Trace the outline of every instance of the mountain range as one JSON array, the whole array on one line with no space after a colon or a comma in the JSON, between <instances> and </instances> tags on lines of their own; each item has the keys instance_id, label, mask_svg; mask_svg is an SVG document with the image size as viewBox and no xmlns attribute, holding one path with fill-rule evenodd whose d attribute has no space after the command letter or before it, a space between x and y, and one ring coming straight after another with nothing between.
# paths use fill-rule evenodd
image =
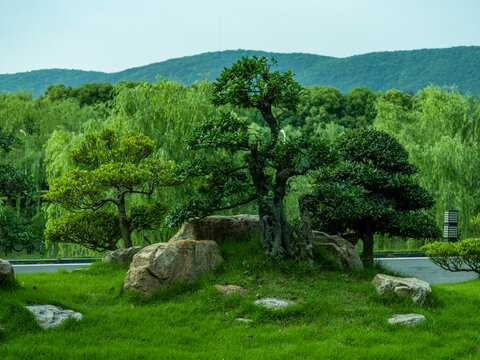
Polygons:
<instances>
[{"instance_id":1,"label":"mountain range","mask_svg":"<svg viewBox=\"0 0 480 360\"><path fill-rule=\"evenodd\" d=\"M274 57L279 63L278 70L283 71L291 69L300 85L309 87L317 85L333 86L346 93L352 88L358 86L365 86L375 91L385 91L393 88L404 91L416 91L430 85L452 88L456 88L465 93L480 94L480 46L463 46L442 49L428 49L370 53L341 58L302 53L278 53L250 50L232 50L213 52L173 59L112 73L78 70L50 69L0 75L0 91L15 92L22 88L31 89L37 94L43 93L48 85L61 83L67 86L75 87L90 82L109 82L113 84L122 81L155 81L159 79L175 80L187 85L202 79L215 80L224 68L229 66L243 56Z\"/></svg>"}]
</instances>

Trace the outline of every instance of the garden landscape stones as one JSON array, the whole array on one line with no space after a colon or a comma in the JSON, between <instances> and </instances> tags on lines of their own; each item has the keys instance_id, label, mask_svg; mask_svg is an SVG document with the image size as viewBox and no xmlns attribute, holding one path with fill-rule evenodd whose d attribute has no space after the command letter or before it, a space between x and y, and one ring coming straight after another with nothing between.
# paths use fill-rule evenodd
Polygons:
<instances>
[{"instance_id":1,"label":"garden landscape stones","mask_svg":"<svg viewBox=\"0 0 480 360\"><path fill-rule=\"evenodd\" d=\"M224 285L218 284L214 286L222 295L227 296L237 294L241 296L246 296L248 291L244 288L240 286L236 285Z\"/></svg>"},{"instance_id":2,"label":"garden landscape stones","mask_svg":"<svg viewBox=\"0 0 480 360\"><path fill-rule=\"evenodd\" d=\"M79 320L83 317L81 313L76 312L72 310L64 309L60 307L52 305L36 305L34 306L25 306L31 312L32 312L36 320L43 329L48 329L60 326L63 322L69 318L73 318Z\"/></svg>"},{"instance_id":3,"label":"garden landscape stones","mask_svg":"<svg viewBox=\"0 0 480 360\"><path fill-rule=\"evenodd\" d=\"M0 259L0 284L14 280L14 271L13 267L8 261Z\"/></svg>"},{"instance_id":4,"label":"garden landscape stones","mask_svg":"<svg viewBox=\"0 0 480 360\"><path fill-rule=\"evenodd\" d=\"M395 314L390 318L386 320L391 324L400 324L409 327L417 325L417 324L425 321L426 320L425 316L424 316L420 314Z\"/></svg>"},{"instance_id":5,"label":"garden landscape stones","mask_svg":"<svg viewBox=\"0 0 480 360\"><path fill-rule=\"evenodd\" d=\"M395 277L383 274L377 274L373 280L373 283L379 295L386 295L393 292L402 297L409 297L416 303L420 305L424 303L431 291L430 285L425 281L415 278L405 278Z\"/></svg>"},{"instance_id":6,"label":"garden landscape stones","mask_svg":"<svg viewBox=\"0 0 480 360\"><path fill-rule=\"evenodd\" d=\"M364 267L357 249L348 241L337 235L330 235L326 233L317 231L312 231L312 241L324 247L331 255L330 260L335 264L338 269L348 271L362 271Z\"/></svg>"},{"instance_id":7,"label":"garden landscape stones","mask_svg":"<svg viewBox=\"0 0 480 360\"><path fill-rule=\"evenodd\" d=\"M144 248L134 256L131 265L124 282L124 289L138 292L146 296L151 296L155 291L173 284L177 282L189 281L193 281L207 272L214 270L223 260L220 248L215 241L178 240L174 242L153 244Z\"/></svg>"},{"instance_id":8,"label":"garden landscape stones","mask_svg":"<svg viewBox=\"0 0 480 360\"><path fill-rule=\"evenodd\" d=\"M241 214L233 216L209 216L199 219L190 219L184 223L180 229L168 242L174 242L180 240L212 240L221 243L227 240L243 240L259 234L260 224L258 215Z\"/></svg>"},{"instance_id":9,"label":"garden landscape stones","mask_svg":"<svg viewBox=\"0 0 480 360\"><path fill-rule=\"evenodd\" d=\"M296 305L296 303L288 300L279 299L275 298L260 298L262 299L255 300L253 304L261 306L271 309L284 309L291 306Z\"/></svg>"},{"instance_id":10,"label":"garden landscape stones","mask_svg":"<svg viewBox=\"0 0 480 360\"><path fill-rule=\"evenodd\" d=\"M134 255L139 252L143 247L132 247L124 249L125 248L114 250L116 251L110 251L105 254L102 261L109 263L114 263L121 266L125 266L131 264Z\"/></svg>"}]
</instances>

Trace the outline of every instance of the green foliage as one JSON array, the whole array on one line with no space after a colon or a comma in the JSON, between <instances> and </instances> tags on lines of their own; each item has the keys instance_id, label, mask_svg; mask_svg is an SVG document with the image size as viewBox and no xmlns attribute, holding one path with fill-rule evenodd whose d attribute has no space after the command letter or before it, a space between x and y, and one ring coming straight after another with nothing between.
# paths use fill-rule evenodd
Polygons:
<instances>
[{"instance_id":1,"label":"green foliage","mask_svg":"<svg viewBox=\"0 0 480 360\"><path fill-rule=\"evenodd\" d=\"M5 211L0 211L0 248L7 256L9 253L16 252L25 251L29 254L34 253L42 253L44 250L44 246L42 238L37 233L33 232L25 225L20 223L12 213L4 210Z\"/></svg>"},{"instance_id":2,"label":"green foliage","mask_svg":"<svg viewBox=\"0 0 480 360\"><path fill-rule=\"evenodd\" d=\"M401 144L408 150L411 159L419 168L416 178L420 185L429 191L436 200L436 205L431 209L437 220L437 224L441 227L444 209L459 209L462 219L468 219L480 212L480 189L478 185L478 175L480 171L480 161L478 155L480 151L480 102L471 96L464 96L455 91L444 91L439 88L429 87L417 94L412 100L411 106L408 96L397 97L394 101L392 96L380 97L377 102L378 113L374 126L396 137ZM467 221L460 221L461 236L469 237L476 236Z\"/></svg>"},{"instance_id":3,"label":"green foliage","mask_svg":"<svg viewBox=\"0 0 480 360\"><path fill-rule=\"evenodd\" d=\"M421 248L432 262L439 266L443 269L454 272L465 271L473 271L480 274L480 238L474 238L472 239L467 239L456 242L436 242L425 245Z\"/></svg>"},{"instance_id":4,"label":"green foliage","mask_svg":"<svg viewBox=\"0 0 480 360\"><path fill-rule=\"evenodd\" d=\"M9 164L0 164L0 196L4 196L8 198L15 199L18 197L28 197L32 196L35 189L33 182L30 178L20 171Z\"/></svg>"},{"instance_id":5,"label":"green foliage","mask_svg":"<svg viewBox=\"0 0 480 360\"><path fill-rule=\"evenodd\" d=\"M170 173L174 162L164 162L153 159L146 159L153 153L154 145L151 139L144 135L133 131L129 131L121 137L111 129L105 129L98 133L87 134L84 141L76 148L70 152L72 159L84 169L77 168L51 181L49 192L43 196L44 200L61 206L69 211L97 210L108 204L112 204L117 207L118 221L125 247L132 246L130 234L134 229L128 221L126 209L125 198L128 194L150 195L159 187L175 185L180 181ZM50 227L50 238L59 242L64 231L73 230L68 227ZM108 246L112 246L112 241L97 241L92 238L92 249L96 249L103 243ZM134 217L137 227L142 224L141 211ZM155 206L156 215L160 215L165 211ZM78 239L78 232L67 239ZM81 243L89 240L84 238L73 243ZM60 231L57 237L53 234L56 230ZM158 220L150 225L158 224Z\"/></svg>"},{"instance_id":6,"label":"green foliage","mask_svg":"<svg viewBox=\"0 0 480 360\"><path fill-rule=\"evenodd\" d=\"M424 238L439 237L440 233L433 220L420 210L429 209L435 203L429 193L418 185L411 177L417 172L416 167L409 162L407 153L400 143L388 134L371 129L361 128L345 131L338 139L336 144L342 155L342 161L333 167L321 169L314 175L315 183L314 197L316 206L311 206L314 228L331 233L356 232L363 241L366 265L370 265L373 254L373 234L378 233L393 236Z\"/></svg>"},{"instance_id":7,"label":"green foliage","mask_svg":"<svg viewBox=\"0 0 480 360\"><path fill-rule=\"evenodd\" d=\"M80 213L68 213L58 218L48 222L44 232L45 240L52 243L67 243L80 245L92 250L97 251L113 250L117 248L116 244L122 235L118 223L118 216L115 212L99 210L95 211L88 210Z\"/></svg>"},{"instance_id":8,"label":"green foliage","mask_svg":"<svg viewBox=\"0 0 480 360\"><path fill-rule=\"evenodd\" d=\"M47 86L44 96L51 101L59 101L69 99L73 99L77 101L81 107L102 103L106 103L113 100L113 86L109 83L100 83L90 82L77 87L70 86L66 87L62 84L52 85Z\"/></svg>"}]
</instances>

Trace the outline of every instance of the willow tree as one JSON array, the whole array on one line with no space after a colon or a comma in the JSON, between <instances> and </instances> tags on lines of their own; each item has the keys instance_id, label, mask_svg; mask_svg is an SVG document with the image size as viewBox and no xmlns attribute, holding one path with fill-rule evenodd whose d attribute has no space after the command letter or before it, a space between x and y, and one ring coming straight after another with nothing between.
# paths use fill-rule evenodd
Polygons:
<instances>
[{"instance_id":1,"label":"willow tree","mask_svg":"<svg viewBox=\"0 0 480 360\"><path fill-rule=\"evenodd\" d=\"M290 139L281 133L280 120L283 114L295 111L298 103L300 87L290 71L282 73L272 70L278 63L273 59L244 57L229 68L225 68L221 75L213 84L213 104L223 109L218 116L204 120L197 125L187 140L187 147L194 150L205 149L220 149L233 155L238 154L237 161L224 161L213 158L201 163L190 162L185 166L181 175L187 177L202 177L202 181L197 187L195 193L181 206L173 212L171 219L183 220L191 216L206 215L222 210L229 209L255 201L258 206L260 222L260 242L265 254L276 259L312 260L311 245L298 239L291 224L286 220L283 201L288 189L288 181L296 176L303 175L331 160L330 149L324 142L304 138ZM238 118L232 111L232 106L257 111L261 114L266 131L257 133L247 120Z\"/></svg>"},{"instance_id":2,"label":"willow tree","mask_svg":"<svg viewBox=\"0 0 480 360\"><path fill-rule=\"evenodd\" d=\"M122 136L118 136L113 130L105 129L99 133L87 134L84 141L69 153L79 167L52 181L48 193L43 196L44 200L61 206L70 211L83 213L82 219L77 219L73 222L83 226L83 222L79 220L100 218L109 219L108 214L96 217L92 215L92 211L96 212L110 204L115 209L122 239L126 248L132 247L131 232L140 229L151 228L153 224L159 225L159 220L165 212L165 207L160 204L137 210L128 215L126 199L128 195L136 194L141 195L151 195L157 188L176 184L179 181L170 174L173 163L148 158L154 150L154 143L150 138L137 132L131 131ZM47 224L46 234L51 240L62 239L56 235L70 229L65 222L54 221ZM111 248L111 242L102 238L90 240L96 242L95 246L104 244ZM79 242L81 241L81 233L77 230L72 238ZM158 219L152 223L146 220ZM95 223L91 223L91 227L95 228ZM157 216L151 217L152 211ZM84 243L88 245L88 238Z\"/></svg>"},{"instance_id":3,"label":"willow tree","mask_svg":"<svg viewBox=\"0 0 480 360\"><path fill-rule=\"evenodd\" d=\"M462 236L477 236L468 223L469 219L480 212L480 189L478 185L480 178L480 118L480 101L474 97L461 94L455 91L447 91L434 87L429 87L417 93L413 100L407 95L400 96L390 91L377 100L377 117L374 123L375 127L392 135L404 146L409 153L410 159L420 168L416 178L420 184L431 193L436 202L432 210L438 221L438 225L442 224L444 209L458 209L463 220L460 224Z\"/></svg>"}]
</instances>

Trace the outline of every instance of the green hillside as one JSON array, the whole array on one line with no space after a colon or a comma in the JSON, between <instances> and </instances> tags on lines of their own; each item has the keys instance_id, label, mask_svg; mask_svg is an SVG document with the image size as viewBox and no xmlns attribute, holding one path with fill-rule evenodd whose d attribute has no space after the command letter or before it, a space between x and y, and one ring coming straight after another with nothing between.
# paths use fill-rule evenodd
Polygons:
<instances>
[{"instance_id":1,"label":"green hillside","mask_svg":"<svg viewBox=\"0 0 480 360\"><path fill-rule=\"evenodd\" d=\"M116 83L123 80L132 81L142 80L155 81L159 76L186 84L190 84L199 79L215 79L224 68L243 56L262 56L275 57L280 65L279 70L291 69L296 75L296 80L304 86L325 85L333 86L345 92L356 86L366 86L375 91L384 91L392 88L416 91L432 84L442 86L455 86L463 92L480 94L480 47L472 46L443 49L427 49L407 51L383 52L372 53L344 58L338 58L299 53L286 54L247 50L234 50L207 53L174 59L113 73L73 70L52 69L0 75L0 91L16 92L19 88L32 89L38 93L42 93L48 85L61 83L75 87L90 82L105 82Z\"/></svg>"}]
</instances>

